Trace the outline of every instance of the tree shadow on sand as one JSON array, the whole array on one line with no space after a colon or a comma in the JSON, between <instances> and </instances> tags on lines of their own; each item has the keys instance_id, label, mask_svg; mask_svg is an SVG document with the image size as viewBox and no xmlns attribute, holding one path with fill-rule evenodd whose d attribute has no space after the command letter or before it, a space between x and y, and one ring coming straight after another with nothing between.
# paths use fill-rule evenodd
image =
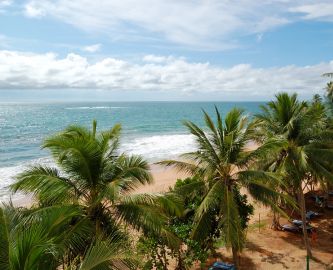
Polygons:
<instances>
[{"instance_id":1,"label":"tree shadow on sand","mask_svg":"<svg viewBox=\"0 0 333 270\"><path fill-rule=\"evenodd\" d=\"M289 268L284 262L284 260L285 254L279 253L274 253L259 246L252 242L248 241L247 243L247 247L249 250L258 252L262 258L261 257L261 262L266 262L270 264L281 264L284 270L285 269L289 269ZM294 259L292 258L291 258L292 260Z\"/></svg>"},{"instance_id":2,"label":"tree shadow on sand","mask_svg":"<svg viewBox=\"0 0 333 270\"><path fill-rule=\"evenodd\" d=\"M314 252L320 252L329 254L333 254L333 211L325 211L322 217L311 221L311 225L317 229L317 240L313 241L310 234L309 236L311 240L311 247ZM302 234L296 234L288 232L281 232L280 238L285 241L295 246L300 249L305 250L304 243L303 244ZM325 262L315 256L317 254L314 254L314 257L312 260L323 265L327 265L328 262Z\"/></svg>"},{"instance_id":3,"label":"tree shadow on sand","mask_svg":"<svg viewBox=\"0 0 333 270\"><path fill-rule=\"evenodd\" d=\"M257 269L256 265L251 258L243 254L241 254L240 266L239 270L255 270ZM205 269L205 270L212 266L214 262L219 261L221 261L231 263L230 257L228 257L221 253L222 252L217 252L214 256L207 261L206 266L205 268L195 268L198 269Z\"/></svg>"}]
</instances>

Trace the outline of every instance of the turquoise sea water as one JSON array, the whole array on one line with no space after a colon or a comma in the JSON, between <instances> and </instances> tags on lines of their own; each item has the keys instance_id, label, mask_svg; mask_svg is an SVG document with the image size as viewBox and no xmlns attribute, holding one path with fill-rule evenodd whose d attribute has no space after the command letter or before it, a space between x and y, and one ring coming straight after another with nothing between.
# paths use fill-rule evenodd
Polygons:
<instances>
[{"instance_id":1,"label":"turquoise sea water","mask_svg":"<svg viewBox=\"0 0 333 270\"><path fill-rule=\"evenodd\" d=\"M75 123L91 127L92 120L96 119L98 123L98 130L108 129L116 123L121 123L123 128L121 150L130 153L141 154L150 161L155 161L176 156L184 152L190 151L194 146L194 141L182 124L182 120L190 120L203 126L202 109L213 115L215 104L223 115L232 108L236 106L244 109L246 114L250 115L258 111L260 102L127 102L95 102L93 103L79 103L11 104L0 103L0 198L8 198L8 192L5 187L13 181L14 175L21 171L26 167L37 162L52 165L52 161L48 158L48 151L40 149L41 142L49 135L62 130L66 126Z\"/></svg>"}]
</instances>

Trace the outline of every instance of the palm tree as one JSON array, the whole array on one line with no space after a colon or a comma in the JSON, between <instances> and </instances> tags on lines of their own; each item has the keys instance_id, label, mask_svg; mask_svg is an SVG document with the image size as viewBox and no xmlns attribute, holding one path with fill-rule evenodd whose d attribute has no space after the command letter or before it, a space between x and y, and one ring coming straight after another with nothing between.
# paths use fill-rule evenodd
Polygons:
<instances>
[{"instance_id":1,"label":"palm tree","mask_svg":"<svg viewBox=\"0 0 333 270\"><path fill-rule=\"evenodd\" d=\"M331 81L327 83L325 88L327 97L330 103L332 103L333 101L333 82ZM333 77L333 73L325 73L321 76L328 77L332 78Z\"/></svg>"},{"instance_id":2,"label":"palm tree","mask_svg":"<svg viewBox=\"0 0 333 270\"><path fill-rule=\"evenodd\" d=\"M118 237L109 236L105 239L96 239L86 251L83 258L75 256L77 250L86 249L86 237L89 237L92 223L85 219L81 219L82 214L77 206L53 206L40 209L27 209L15 208L10 205L5 205L0 211L0 268L6 270L50 269L64 269L66 265L70 265L71 269L120 269L114 266L122 265L124 269L130 267L134 261L125 251L126 244ZM110 268L94 268L90 265L99 266L110 266ZM80 222L74 223L74 219L80 219Z\"/></svg>"},{"instance_id":3,"label":"palm tree","mask_svg":"<svg viewBox=\"0 0 333 270\"><path fill-rule=\"evenodd\" d=\"M134 229L152 230L156 232L165 232L163 228L167 214L181 214L181 205L179 200L170 194L163 195L159 194L132 194L139 185L150 184L152 180L148 163L139 156L128 156L119 152L119 145L120 125L116 125L110 130L96 134L96 122L94 121L92 131L78 125L70 126L62 132L51 137L46 140L42 147L49 149L58 168L53 168L41 165L32 167L17 176L17 180L11 187L14 192L21 191L34 194L41 207L57 205L76 205L81 209L82 215L94 224L94 230L91 234L91 243L95 238L95 234L100 235L116 235L125 237L122 224L131 225Z\"/></svg>"},{"instance_id":4,"label":"palm tree","mask_svg":"<svg viewBox=\"0 0 333 270\"><path fill-rule=\"evenodd\" d=\"M40 209L26 210L28 209L15 208L10 205L6 205L0 209L1 251L0 263L1 269L15 270L24 269L55 269L60 265L61 259L65 256L65 252L73 251L84 246L87 233L90 224L87 222L80 222L73 226L70 225L72 220L79 217L80 213L76 207L72 206L59 206Z\"/></svg>"},{"instance_id":5,"label":"palm tree","mask_svg":"<svg viewBox=\"0 0 333 270\"><path fill-rule=\"evenodd\" d=\"M256 115L257 131L262 140L263 144L254 154L257 158L261 159L262 165L271 171L277 171L284 175L284 182L291 188L291 192L297 197L298 203L301 213L303 224L307 224L305 215L306 211L303 190L303 185L309 175L319 180L324 184L323 180L333 180L333 151L332 147L333 133L327 129L327 120L324 106L319 102L315 101L311 103L303 102L298 101L296 94L290 95L286 93L276 94L276 100L272 101L261 107L262 113ZM307 251L307 255L311 257L312 255L305 226L303 226L304 241Z\"/></svg>"},{"instance_id":6,"label":"palm tree","mask_svg":"<svg viewBox=\"0 0 333 270\"><path fill-rule=\"evenodd\" d=\"M197 151L192 152L182 155L185 161L166 160L159 163L168 166L173 166L179 169L198 176L204 181L207 191L195 215L195 225L193 237L199 240L205 239L213 223L217 220L226 244L232 249L234 263L238 270L239 264L239 252L242 250L245 240L244 228L242 228L242 222L239 216L239 211L237 203L237 190L242 187L247 188L254 198L266 204L270 204L278 195L272 188L270 183L278 181L272 174L248 169L254 161L247 158L250 152L246 149L254 134L254 126L248 124L248 119L243 114L242 110L236 109L232 109L226 116L224 122L217 108L215 108L216 112L216 125L208 114L204 111L204 117L206 125L206 130L202 129L192 122L188 121L184 122L185 125L194 136L197 144Z\"/></svg>"}]
</instances>

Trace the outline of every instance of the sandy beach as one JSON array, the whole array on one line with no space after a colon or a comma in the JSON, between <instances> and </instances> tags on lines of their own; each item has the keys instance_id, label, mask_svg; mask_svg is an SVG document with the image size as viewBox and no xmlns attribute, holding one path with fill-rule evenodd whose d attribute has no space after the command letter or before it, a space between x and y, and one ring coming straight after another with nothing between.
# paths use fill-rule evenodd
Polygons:
<instances>
[{"instance_id":1,"label":"sandy beach","mask_svg":"<svg viewBox=\"0 0 333 270\"><path fill-rule=\"evenodd\" d=\"M300 269L306 269L306 252L303 246L302 234L299 235L281 231L275 231L270 228L272 218L270 209L256 203L249 197L249 201L255 205L255 212L251 219L247 234L247 241L246 246L241 255L241 270L247 270L254 269L261 270ZM333 262L333 210L326 210L323 217L312 222L312 225L318 229L318 241L312 245L315 260L310 261L310 269L321 270L327 269L327 266ZM180 173L171 168L164 168L153 164L152 171L155 182L151 185L142 187L137 191L144 192L160 192L167 191L170 186L173 186L178 178L186 177L185 173ZM231 262L232 257L231 252L221 247L218 251L221 255L221 259ZM287 224L288 220L281 218L281 224ZM213 263L217 258L211 258L208 262ZM201 269L194 266L192 269ZM259 227L259 216L260 214L260 225Z\"/></svg>"},{"instance_id":2,"label":"sandy beach","mask_svg":"<svg viewBox=\"0 0 333 270\"><path fill-rule=\"evenodd\" d=\"M270 228L272 217L270 209L255 202L249 196L249 201L254 204L255 208L254 214L251 218L249 227L247 233L247 241L246 246L241 255L241 270L248 270L252 269L263 270L296 269L306 269L306 262L305 260L306 252L303 246L301 233L298 235L281 231L275 231ZM310 261L310 269L321 270L327 269L327 266L333 263L333 211L327 209L323 217L312 222L312 225L318 228L318 241L312 245L315 261ZM154 192L164 192L174 185L177 179L186 177L187 175L172 168L167 168L152 164L151 168L154 181L151 185L144 185L137 189L135 193ZM218 249L219 258L209 258L207 265L211 264L216 260L220 259L231 262L232 255L230 251L223 247ZM31 204L31 196L13 202L18 206L27 206ZM287 224L288 220L281 218L281 224ZM192 270L196 269L200 269L200 267L193 266ZM247 193L243 189L242 193ZM260 226L259 223L259 214L260 216Z\"/></svg>"}]
</instances>

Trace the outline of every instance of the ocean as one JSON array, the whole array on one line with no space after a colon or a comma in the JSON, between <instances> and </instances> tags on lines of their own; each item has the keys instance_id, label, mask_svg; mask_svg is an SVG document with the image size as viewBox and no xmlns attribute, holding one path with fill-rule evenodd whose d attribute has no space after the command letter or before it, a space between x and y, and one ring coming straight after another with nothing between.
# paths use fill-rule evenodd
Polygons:
<instances>
[{"instance_id":1,"label":"ocean","mask_svg":"<svg viewBox=\"0 0 333 270\"><path fill-rule=\"evenodd\" d=\"M202 109L213 115L215 104L224 116L232 107L241 107L249 116L259 111L260 102L84 102L76 103L45 103L41 104L21 103L0 103L0 200L8 201L10 194L7 187L13 180L16 174L22 171L30 165L38 163L42 164L53 165L48 152L40 148L41 142L50 135L60 131L70 124L79 124L91 128L93 119L97 119L97 130L105 130L110 128L116 123L122 123L121 151L131 154L138 154L143 156L150 162L176 157L180 154L195 149L195 144L193 138L182 124L182 120L191 120L200 126L204 125Z\"/></svg>"}]
</instances>

